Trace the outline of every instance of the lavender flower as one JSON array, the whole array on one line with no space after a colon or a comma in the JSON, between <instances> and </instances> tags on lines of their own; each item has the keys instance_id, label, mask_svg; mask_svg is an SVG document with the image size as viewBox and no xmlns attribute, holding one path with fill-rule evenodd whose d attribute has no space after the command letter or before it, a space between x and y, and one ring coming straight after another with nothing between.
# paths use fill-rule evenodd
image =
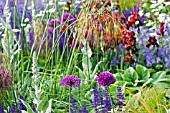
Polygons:
<instances>
[{"instance_id":1,"label":"lavender flower","mask_svg":"<svg viewBox=\"0 0 170 113\"><path fill-rule=\"evenodd\" d=\"M101 72L97 78L98 85L101 86L108 86L113 83L114 83L114 77L112 73L108 72Z\"/></svg>"},{"instance_id":2,"label":"lavender flower","mask_svg":"<svg viewBox=\"0 0 170 113\"><path fill-rule=\"evenodd\" d=\"M125 53L125 48L123 44L119 44L118 46L118 50L116 52L118 53L113 55L115 56L112 57L111 65L114 66L122 64L121 63L121 58L123 53Z\"/></svg>"},{"instance_id":3,"label":"lavender flower","mask_svg":"<svg viewBox=\"0 0 170 113\"><path fill-rule=\"evenodd\" d=\"M98 100L98 90L95 88L93 88L94 102L93 100L92 104L96 112L98 112L98 111L97 107L99 103L100 104Z\"/></svg>"},{"instance_id":4,"label":"lavender flower","mask_svg":"<svg viewBox=\"0 0 170 113\"><path fill-rule=\"evenodd\" d=\"M112 105L111 104L110 99L106 99L104 100L105 102L105 108L108 112L109 111L112 109Z\"/></svg>"},{"instance_id":5,"label":"lavender flower","mask_svg":"<svg viewBox=\"0 0 170 113\"><path fill-rule=\"evenodd\" d=\"M4 107L4 105L2 104L0 104L0 113L6 113Z\"/></svg>"},{"instance_id":6,"label":"lavender flower","mask_svg":"<svg viewBox=\"0 0 170 113\"><path fill-rule=\"evenodd\" d=\"M88 113L87 108L86 110L86 105L83 105L82 112L83 113Z\"/></svg>"},{"instance_id":7,"label":"lavender flower","mask_svg":"<svg viewBox=\"0 0 170 113\"><path fill-rule=\"evenodd\" d=\"M105 95L105 97L106 97L104 101L105 101L105 109L108 111L110 111L112 107L110 99L110 96L108 92L108 87L106 86L104 91Z\"/></svg>"},{"instance_id":8,"label":"lavender flower","mask_svg":"<svg viewBox=\"0 0 170 113\"><path fill-rule=\"evenodd\" d=\"M103 90L99 90L98 92L98 96L99 104L102 105L104 104L103 96L102 91Z\"/></svg>"},{"instance_id":9,"label":"lavender flower","mask_svg":"<svg viewBox=\"0 0 170 113\"><path fill-rule=\"evenodd\" d=\"M70 100L72 104L72 112L75 113L78 111L78 107L77 106L74 98L70 98L72 99Z\"/></svg>"},{"instance_id":10,"label":"lavender flower","mask_svg":"<svg viewBox=\"0 0 170 113\"><path fill-rule=\"evenodd\" d=\"M61 84L63 87L79 87L81 82L81 79L76 76L70 75L66 76L66 77L62 79Z\"/></svg>"},{"instance_id":11,"label":"lavender flower","mask_svg":"<svg viewBox=\"0 0 170 113\"><path fill-rule=\"evenodd\" d=\"M5 6L5 1L3 0L1 1L0 2L0 16L3 15L3 11Z\"/></svg>"},{"instance_id":12,"label":"lavender flower","mask_svg":"<svg viewBox=\"0 0 170 113\"><path fill-rule=\"evenodd\" d=\"M26 99L21 95L20 94L20 98L18 102L19 106L20 111L21 110L23 110L27 111L27 109L25 105L23 104L21 100L26 101Z\"/></svg>"},{"instance_id":13,"label":"lavender flower","mask_svg":"<svg viewBox=\"0 0 170 113\"><path fill-rule=\"evenodd\" d=\"M9 113L20 113L17 107L13 104L10 108L9 111Z\"/></svg>"},{"instance_id":14,"label":"lavender flower","mask_svg":"<svg viewBox=\"0 0 170 113\"><path fill-rule=\"evenodd\" d=\"M114 104L111 103L110 94L109 96L107 87L105 87L105 91L103 92L100 90L95 89L97 88L93 88L93 94L94 100L92 101L91 99L91 103L96 112L97 113L105 113L111 110L112 109L112 105ZM103 94L104 92L104 96Z\"/></svg>"},{"instance_id":15,"label":"lavender flower","mask_svg":"<svg viewBox=\"0 0 170 113\"><path fill-rule=\"evenodd\" d=\"M165 58L166 63L166 67L169 68L170 68L170 55L169 58Z\"/></svg>"},{"instance_id":16,"label":"lavender flower","mask_svg":"<svg viewBox=\"0 0 170 113\"><path fill-rule=\"evenodd\" d=\"M124 97L122 93L122 90L120 86L117 86L117 104L121 109L123 107Z\"/></svg>"}]
</instances>

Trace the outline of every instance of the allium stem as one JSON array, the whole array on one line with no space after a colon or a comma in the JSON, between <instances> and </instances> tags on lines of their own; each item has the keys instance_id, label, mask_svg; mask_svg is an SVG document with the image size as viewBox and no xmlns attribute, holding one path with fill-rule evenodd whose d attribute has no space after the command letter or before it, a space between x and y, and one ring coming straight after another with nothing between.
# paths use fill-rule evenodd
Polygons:
<instances>
[{"instance_id":1,"label":"allium stem","mask_svg":"<svg viewBox=\"0 0 170 113\"><path fill-rule=\"evenodd\" d=\"M71 113L71 106L70 108L71 100L71 90L72 90L70 86L69 91L69 113Z\"/></svg>"}]
</instances>

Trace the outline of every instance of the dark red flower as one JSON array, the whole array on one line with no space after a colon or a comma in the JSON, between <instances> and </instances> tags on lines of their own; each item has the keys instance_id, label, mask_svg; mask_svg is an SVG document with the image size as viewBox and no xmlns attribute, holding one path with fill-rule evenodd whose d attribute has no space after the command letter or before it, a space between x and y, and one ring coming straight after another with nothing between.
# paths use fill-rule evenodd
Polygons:
<instances>
[{"instance_id":1,"label":"dark red flower","mask_svg":"<svg viewBox=\"0 0 170 113\"><path fill-rule=\"evenodd\" d=\"M151 45L159 47L157 46L159 46L155 37L156 36L152 37L149 37L148 43L149 41L149 43L145 46L149 48Z\"/></svg>"},{"instance_id":2,"label":"dark red flower","mask_svg":"<svg viewBox=\"0 0 170 113\"><path fill-rule=\"evenodd\" d=\"M128 62L131 64L135 62L135 59L134 61L130 53L128 53L127 52L126 57L123 61L123 63Z\"/></svg>"},{"instance_id":3,"label":"dark red flower","mask_svg":"<svg viewBox=\"0 0 170 113\"><path fill-rule=\"evenodd\" d=\"M164 35L164 24L166 23L161 23L160 25L160 29L158 33L156 34L160 35Z\"/></svg>"}]
</instances>

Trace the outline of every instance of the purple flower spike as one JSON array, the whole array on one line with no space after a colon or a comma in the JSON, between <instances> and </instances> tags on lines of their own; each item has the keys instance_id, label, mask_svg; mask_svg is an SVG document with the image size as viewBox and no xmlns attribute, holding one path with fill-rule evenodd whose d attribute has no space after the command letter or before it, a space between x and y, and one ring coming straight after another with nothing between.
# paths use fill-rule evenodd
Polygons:
<instances>
[{"instance_id":1,"label":"purple flower spike","mask_svg":"<svg viewBox=\"0 0 170 113\"><path fill-rule=\"evenodd\" d=\"M122 88L119 86L117 86L117 102L118 100L117 105L119 105L120 108L122 108L124 103L124 97L122 92Z\"/></svg>"},{"instance_id":2,"label":"purple flower spike","mask_svg":"<svg viewBox=\"0 0 170 113\"><path fill-rule=\"evenodd\" d=\"M19 111L17 107L13 104L10 108L10 110L9 108L10 113L19 113Z\"/></svg>"},{"instance_id":3,"label":"purple flower spike","mask_svg":"<svg viewBox=\"0 0 170 113\"><path fill-rule=\"evenodd\" d=\"M6 113L4 107L4 105L2 104L0 104L0 113Z\"/></svg>"},{"instance_id":4,"label":"purple flower spike","mask_svg":"<svg viewBox=\"0 0 170 113\"><path fill-rule=\"evenodd\" d=\"M62 79L61 84L63 87L79 87L81 82L81 79L76 76L70 75L66 76L66 77Z\"/></svg>"},{"instance_id":5,"label":"purple flower spike","mask_svg":"<svg viewBox=\"0 0 170 113\"><path fill-rule=\"evenodd\" d=\"M83 105L82 112L83 113L88 113L86 106L87 105Z\"/></svg>"},{"instance_id":6,"label":"purple flower spike","mask_svg":"<svg viewBox=\"0 0 170 113\"><path fill-rule=\"evenodd\" d=\"M114 77L112 73L108 72L101 72L97 78L98 85L101 86L108 86L113 83L114 83Z\"/></svg>"}]
</instances>

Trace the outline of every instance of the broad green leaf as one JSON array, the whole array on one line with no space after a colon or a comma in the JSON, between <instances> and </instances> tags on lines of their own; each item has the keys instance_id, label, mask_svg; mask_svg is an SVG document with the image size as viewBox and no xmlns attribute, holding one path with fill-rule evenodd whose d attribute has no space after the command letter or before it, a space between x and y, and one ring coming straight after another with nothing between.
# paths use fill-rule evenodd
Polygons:
<instances>
[{"instance_id":1,"label":"broad green leaf","mask_svg":"<svg viewBox=\"0 0 170 113\"><path fill-rule=\"evenodd\" d=\"M114 77L116 81L120 81L123 80L122 75L121 73L116 73L114 76Z\"/></svg>"},{"instance_id":2,"label":"broad green leaf","mask_svg":"<svg viewBox=\"0 0 170 113\"><path fill-rule=\"evenodd\" d=\"M154 76L150 77L154 80L152 81L155 82L160 79L168 77L166 76L166 72L164 71L160 71L158 72L152 75Z\"/></svg>"},{"instance_id":3,"label":"broad green leaf","mask_svg":"<svg viewBox=\"0 0 170 113\"><path fill-rule=\"evenodd\" d=\"M132 92L132 93L140 89L140 87L127 87L125 88L129 90L128 91ZM126 90L125 89L125 91L126 91Z\"/></svg>"},{"instance_id":4,"label":"broad green leaf","mask_svg":"<svg viewBox=\"0 0 170 113\"><path fill-rule=\"evenodd\" d=\"M168 80L164 80L157 82L154 83L155 86L161 88L168 88L169 90L170 86L170 79L166 79Z\"/></svg>"},{"instance_id":5,"label":"broad green leaf","mask_svg":"<svg viewBox=\"0 0 170 113\"><path fill-rule=\"evenodd\" d=\"M43 111L47 110L48 106L49 106L48 97L46 95L41 101L39 105L38 106L38 111L42 111L43 109Z\"/></svg>"},{"instance_id":6,"label":"broad green leaf","mask_svg":"<svg viewBox=\"0 0 170 113\"><path fill-rule=\"evenodd\" d=\"M148 80L150 76L150 74L146 67L139 65L136 66L136 71L138 74L139 79L142 80Z\"/></svg>"},{"instance_id":7,"label":"broad green leaf","mask_svg":"<svg viewBox=\"0 0 170 113\"><path fill-rule=\"evenodd\" d=\"M131 67L130 67L124 71L123 78L124 81L135 83L135 82L138 78L138 76L135 70Z\"/></svg>"},{"instance_id":8,"label":"broad green leaf","mask_svg":"<svg viewBox=\"0 0 170 113\"><path fill-rule=\"evenodd\" d=\"M117 85L121 85L122 86L128 82L125 81L117 81L113 84Z\"/></svg>"},{"instance_id":9,"label":"broad green leaf","mask_svg":"<svg viewBox=\"0 0 170 113\"><path fill-rule=\"evenodd\" d=\"M144 87L149 84L152 83L153 79L151 78L150 78L141 86Z\"/></svg>"},{"instance_id":10,"label":"broad green leaf","mask_svg":"<svg viewBox=\"0 0 170 113\"><path fill-rule=\"evenodd\" d=\"M109 94L115 95L115 94L117 90L117 85L111 84L109 87Z\"/></svg>"}]
</instances>

